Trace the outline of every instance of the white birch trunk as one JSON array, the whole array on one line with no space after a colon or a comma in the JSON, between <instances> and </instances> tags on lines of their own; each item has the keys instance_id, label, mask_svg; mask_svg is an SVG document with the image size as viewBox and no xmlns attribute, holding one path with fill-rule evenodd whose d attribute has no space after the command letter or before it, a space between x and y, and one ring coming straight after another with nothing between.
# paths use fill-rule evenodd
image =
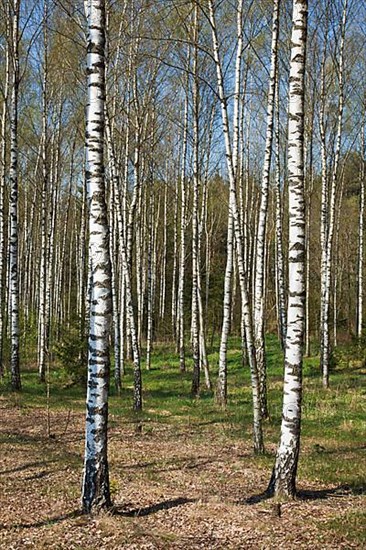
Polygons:
<instances>
[{"instance_id":1,"label":"white birch trunk","mask_svg":"<svg viewBox=\"0 0 366 550\"><path fill-rule=\"evenodd\" d=\"M148 228L148 246L147 269L147 327L146 350L146 369L150 371L151 363L152 340L153 318L153 300L154 296L153 281L153 259L154 237L153 221L155 217L155 198L153 192L153 182L152 177L149 183L150 187L149 197Z\"/></svg>"},{"instance_id":2,"label":"white birch trunk","mask_svg":"<svg viewBox=\"0 0 366 550\"><path fill-rule=\"evenodd\" d=\"M339 240L342 205L345 181L344 174L344 165L343 167L338 202L338 206L335 207L335 227L334 250L334 254L332 270L333 282L333 346L337 348L338 342L338 332L337 328L338 322L338 291L340 272L339 263L340 265L339 250ZM345 165L347 159L347 155L344 164Z\"/></svg>"},{"instance_id":3,"label":"white birch trunk","mask_svg":"<svg viewBox=\"0 0 366 550\"><path fill-rule=\"evenodd\" d=\"M124 196L121 200L117 167L111 134L108 115L106 119L107 127L107 137L113 177L115 204L118 226L120 254L121 252L122 276L123 282L121 282L122 290L121 303L126 303L126 312L129 335L131 341L134 369L134 386L133 409L139 412L142 408L142 383L140 359L140 353L132 295L131 272L129 263L127 258L128 254L126 248L126 228L123 222L123 208ZM120 318L119 337L121 344L124 340L124 314L123 309L120 313ZM123 357L123 349L121 349L119 360L121 361ZM121 372L124 366L121 364ZM126 191L124 186L124 193Z\"/></svg>"},{"instance_id":4,"label":"white birch trunk","mask_svg":"<svg viewBox=\"0 0 366 550\"><path fill-rule=\"evenodd\" d=\"M87 399L85 454L82 492L82 504L84 513L111 506L107 453L108 395L109 381L109 342L111 319L111 283L107 210L105 198L105 184L103 152L104 148L105 61L105 0L88 0L88 48L87 53L88 95L86 130L87 169L86 174L89 211L89 251L91 284Z\"/></svg>"},{"instance_id":5,"label":"white birch trunk","mask_svg":"<svg viewBox=\"0 0 366 550\"><path fill-rule=\"evenodd\" d=\"M119 297L118 290L117 263L118 263L117 254L117 234L116 230L115 193L115 187L112 175L112 182L110 190L110 203L109 207L110 227L110 247L111 269L111 284L112 300L113 322L114 348L114 378L116 390L119 396L121 392L121 360L120 337L120 311L118 297Z\"/></svg>"},{"instance_id":6,"label":"white birch trunk","mask_svg":"<svg viewBox=\"0 0 366 550\"><path fill-rule=\"evenodd\" d=\"M326 198L328 204L328 208L322 206L322 256L321 279L321 328L320 357L323 385L325 388L329 387L329 376L331 353L329 325L331 276L333 245L333 239L335 224L336 194L337 188L338 169L341 150L341 143L343 123L344 91L343 72L344 74L344 52L345 32L347 17L347 0L344 0L341 30L339 61L338 75L339 87L338 114L338 120L334 162L330 187L330 196ZM324 222L323 216L327 216L327 223ZM321 200L325 200L324 195ZM325 188L327 183L325 179ZM324 150L323 154L327 154Z\"/></svg>"},{"instance_id":7,"label":"white birch trunk","mask_svg":"<svg viewBox=\"0 0 366 550\"><path fill-rule=\"evenodd\" d=\"M180 226L180 253L179 272L178 295L178 336L179 340L178 344L180 361L180 369L182 373L186 370L185 361L185 336L184 331L185 327L184 318L184 297L186 254L186 227L187 223L186 216L186 181L185 183L186 173L187 145L188 139L188 88L186 92L184 114L184 121L182 145L181 172L180 207L181 207ZM188 47L187 58L187 65L189 65L190 51ZM187 76L187 89L189 80Z\"/></svg>"},{"instance_id":8,"label":"white birch trunk","mask_svg":"<svg viewBox=\"0 0 366 550\"><path fill-rule=\"evenodd\" d=\"M275 222L276 230L276 285L278 300L278 321L280 338L282 349L285 350L285 344L287 327L286 310L285 275L283 248L283 231L282 214L283 210L282 205L282 198L280 172L280 129L279 121L280 117L279 104L279 86L277 81L276 90L276 107L277 115L275 133L275 140L276 144L275 155L275 184L276 206L276 220Z\"/></svg>"},{"instance_id":9,"label":"white birch trunk","mask_svg":"<svg viewBox=\"0 0 366 550\"><path fill-rule=\"evenodd\" d=\"M361 138L361 156L360 179L360 199L358 231L358 274L357 297L357 337L361 342L363 325L363 304L364 292L363 275L364 253L364 224L365 202L365 162L364 158L365 152L365 124L363 122Z\"/></svg>"},{"instance_id":10,"label":"white birch trunk","mask_svg":"<svg viewBox=\"0 0 366 550\"><path fill-rule=\"evenodd\" d=\"M4 287L4 269L6 266L4 261L5 245L5 230L4 222L5 224L4 200L6 173L7 143L6 134L7 120L9 83L10 73L10 62L9 45L6 45L5 76L5 81L2 111L1 127L0 178L0 378L4 375L3 362L3 353L4 319L5 310L4 305L5 298ZM5 23L8 32L9 21L8 16Z\"/></svg>"},{"instance_id":11,"label":"white birch trunk","mask_svg":"<svg viewBox=\"0 0 366 550\"><path fill-rule=\"evenodd\" d=\"M171 318L172 332L175 342L177 338L177 272L178 258L177 260L178 252L178 205L179 183L179 178L176 176L176 180L174 196L174 217L173 250L173 258L172 281L171 304Z\"/></svg>"},{"instance_id":12,"label":"white birch trunk","mask_svg":"<svg viewBox=\"0 0 366 550\"><path fill-rule=\"evenodd\" d=\"M42 119L42 135L41 139L42 145L42 180L41 203L41 255L39 279L39 309L38 332L38 368L39 378L42 383L45 383L46 361L47 333L46 310L46 291L48 251L47 246L47 191L49 187L48 160L48 125L47 121L49 104L48 103L48 36L47 27L48 11L47 0L44 2L43 25L44 44L43 61L43 85L42 96L43 100Z\"/></svg>"},{"instance_id":13,"label":"white birch trunk","mask_svg":"<svg viewBox=\"0 0 366 550\"><path fill-rule=\"evenodd\" d=\"M234 256L234 235L233 214L229 204L228 215L227 244L227 251L224 284L223 315L219 354L219 364L216 397L218 402L222 407L226 407L227 401L227 346L231 323L232 305L233 298L232 291L233 260ZM237 38L238 42L236 56L235 79L234 106L234 135L233 140L234 144L233 159L232 159L235 179L237 174L239 145L240 99L241 67L243 44L243 1L239 1L237 7Z\"/></svg>"},{"instance_id":14,"label":"white birch trunk","mask_svg":"<svg viewBox=\"0 0 366 550\"><path fill-rule=\"evenodd\" d=\"M130 269L127 259L127 252L125 242L125 236L122 217L120 213L121 209L119 194L118 189L115 194L116 199L117 215L120 238L119 242L121 251L122 267L124 282L123 289L125 293L126 309L126 314L129 334L131 341L134 369L134 390L133 407L136 412L142 409L142 384L140 358L140 350L138 341L137 326L133 305L132 288Z\"/></svg>"},{"instance_id":15,"label":"white birch trunk","mask_svg":"<svg viewBox=\"0 0 366 550\"><path fill-rule=\"evenodd\" d=\"M259 384L254 343L252 322L245 270L242 237L238 209L236 191L236 182L229 128L229 122L227 104L224 87L223 73L221 64L213 1L209 0L208 4L213 43L214 57L216 68L218 89L221 108L222 122L230 187L230 192L229 207L232 213L234 229L236 249L241 295L243 320L245 325L245 333L251 376L253 403L253 429L254 451L261 454L264 450L259 395Z\"/></svg>"},{"instance_id":16,"label":"white birch trunk","mask_svg":"<svg viewBox=\"0 0 366 550\"><path fill-rule=\"evenodd\" d=\"M293 16L289 83L288 162L289 196L289 252L288 256L289 274L287 323L284 380L283 407L280 444L277 451L276 460L268 491L279 497L294 497L296 490L295 486L300 443L302 380L302 353L305 322L305 208L304 185L304 81L306 50L307 16L307 0L293 0Z\"/></svg>"},{"instance_id":17,"label":"white birch trunk","mask_svg":"<svg viewBox=\"0 0 366 550\"><path fill-rule=\"evenodd\" d=\"M115 366L114 369L114 379L116 389L119 395L121 391L121 357L120 334L120 311L118 299L117 254L117 242L116 219L118 219L117 205L119 205L119 201L116 197L119 187L119 181L112 138L112 130L107 108L105 114L106 135L108 151L109 169L111 178L110 199L110 229L111 233L110 238L111 278L112 303L113 317L114 351Z\"/></svg>"},{"instance_id":18,"label":"white birch trunk","mask_svg":"<svg viewBox=\"0 0 366 550\"><path fill-rule=\"evenodd\" d=\"M268 96L267 113L267 124L265 154L263 168L261 188L260 204L256 240L256 249L254 283L254 317L255 339L256 357L260 386L260 392L261 414L264 419L268 417L266 370L265 339L265 248L268 212L268 203L273 135L276 81L277 75L278 38L279 32L279 14L280 0L274 0L273 8L271 62Z\"/></svg>"},{"instance_id":19,"label":"white birch trunk","mask_svg":"<svg viewBox=\"0 0 366 550\"><path fill-rule=\"evenodd\" d=\"M193 194L192 217L192 316L192 341L193 363L192 395L198 396L200 388L200 344L199 333L200 329L199 316L198 278L199 262L198 237L198 213L199 191L199 91L197 67L198 63L198 7L196 3L194 11L193 32L193 64L192 68L193 80L193 160Z\"/></svg>"},{"instance_id":20,"label":"white birch trunk","mask_svg":"<svg viewBox=\"0 0 366 550\"><path fill-rule=\"evenodd\" d=\"M166 280L167 258L167 196L168 186L166 182L164 190L164 203L163 226L163 244L162 259L160 277L160 288L159 315L162 320L165 318L166 302ZM168 170L166 176L166 180L168 180Z\"/></svg>"},{"instance_id":21,"label":"white birch trunk","mask_svg":"<svg viewBox=\"0 0 366 550\"><path fill-rule=\"evenodd\" d=\"M9 239L9 275L10 279L9 286L10 333L11 339L11 357L10 361L11 371L11 381L12 389L17 391L21 390L21 385L19 361L19 286L18 263L18 99L19 77L19 16L20 4L19 0L14 0L11 13L12 19L12 84L10 114L10 195L9 214L10 218Z\"/></svg>"}]
</instances>

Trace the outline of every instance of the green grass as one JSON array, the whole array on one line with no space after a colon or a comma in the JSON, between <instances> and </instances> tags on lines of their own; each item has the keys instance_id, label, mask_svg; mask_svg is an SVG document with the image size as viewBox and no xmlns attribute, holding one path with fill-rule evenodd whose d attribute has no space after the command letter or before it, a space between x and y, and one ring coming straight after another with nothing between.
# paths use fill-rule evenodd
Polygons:
<instances>
[{"instance_id":1,"label":"green grass","mask_svg":"<svg viewBox=\"0 0 366 550\"><path fill-rule=\"evenodd\" d=\"M334 533L334 537L338 537L340 535L346 538L347 540L357 544L359 548L364 548L366 544L366 532L365 528L366 522L366 512L352 512L327 522L323 525L323 529L328 531L328 533Z\"/></svg>"},{"instance_id":2,"label":"green grass","mask_svg":"<svg viewBox=\"0 0 366 550\"><path fill-rule=\"evenodd\" d=\"M316 482L346 485L357 491L365 488L366 468L361 456L365 449L366 388L362 369L343 364L331 373L331 386L329 390L322 389L318 357L304 359L304 377L302 443L302 450L299 468L299 478ZM137 417L147 431L150 423L172 424L178 426L204 426L220 431L232 439L245 438L250 441L252 419L250 377L248 366L243 368L241 360L240 341L236 338L230 338L228 357L228 406L226 411L221 410L215 403L213 392L205 390L203 379L200 399L191 399L191 360L187 359L187 373L179 373L179 360L173 349L167 344L156 345L150 371L146 371L142 362L144 394L144 411ZM281 419L283 363L282 355L276 336L267 336L268 390L270 420L264 424L266 446L277 444ZM16 394L11 393L7 379L0 382L0 395L15 406L24 408L33 407L45 407L47 403L46 388L39 383L36 369L29 368L22 371L23 392ZM50 409L83 410L85 405L85 390L79 385L65 386L65 378L59 368L50 372ZM132 391L133 385L132 366L127 364L127 373L123 380L122 396L117 396L112 381L111 385L110 408L112 426L117 418L123 418L123 422L135 422L136 416L132 410ZM213 385L216 379L218 358L217 343L209 356ZM260 458L259 464L269 468L273 461L273 456L269 454ZM202 433L198 429L197 438Z\"/></svg>"}]
</instances>

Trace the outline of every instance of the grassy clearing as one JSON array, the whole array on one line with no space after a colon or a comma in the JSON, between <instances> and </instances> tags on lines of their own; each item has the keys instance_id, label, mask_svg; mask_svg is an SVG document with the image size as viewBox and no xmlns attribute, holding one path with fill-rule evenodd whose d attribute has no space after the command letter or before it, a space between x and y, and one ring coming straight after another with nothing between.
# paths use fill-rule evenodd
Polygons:
<instances>
[{"instance_id":1,"label":"grassy clearing","mask_svg":"<svg viewBox=\"0 0 366 550\"><path fill-rule=\"evenodd\" d=\"M110 411L110 439L111 489L116 503L124 502L124 511L121 517L96 520L106 548L132 547L138 542L140 548L168 548L173 547L198 548L201 543L208 548L239 548L245 538L248 548L271 547L271 540L287 548L296 547L295 541L263 514L271 514L267 502L243 508L244 502L265 489L269 478L280 427L282 391L282 355L276 339L270 336L267 343L270 420L265 423L266 455L255 458L251 452L251 394L248 368L242 367L239 341L231 339L229 356L229 404L226 412L217 407L212 393L203 388L199 399L190 398L191 370L188 361L188 373L180 374L177 357L168 345L156 345L151 371L143 371L144 393L144 411L137 417L132 411L132 375L130 365L123 381L122 395L118 396L111 386ZM286 506L285 511L302 536L305 547L314 539L326 549L328 538L338 540L338 547L353 548L364 544L364 517L359 509L364 499L366 473L365 448L366 390L363 363L343 364L332 373L330 390L322 390L317 357L311 357L304 361L304 392L302 449L299 467L300 501ZM23 393L11 393L6 380L0 384L0 405L2 412L0 443L2 450L0 475L5 482L5 493L11 502L27 489L20 514L27 511L27 497L31 511L35 498L48 511L43 525L31 522L35 548L47 546L46 526L53 536L66 528L81 538L80 549L89 544L86 533L91 524L77 517L69 519L67 514L78 508L83 447L84 390L79 386L69 386L59 370L51 370L49 413L52 437L47 439L47 390L38 383L36 370L23 368ZM213 524L217 539L212 538L201 540L197 533L212 515L218 515ZM226 513L228 527L237 525L238 535L219 533L218 519ZM186 521L192 521L193 538L184 538L184 530L176 516L187 514ZM20 539L22 527L18 526L10 531L1 531L7 542ZM256 538L252 540L242 524L244 516L255 524ZM215 350L210 355L212 379L216 377L218 356ZM158 501L174 503L172 507L155 508ZM142 425L142 434L136 434L135 421ZM303 516L307 518L308 534L304 534ZM119 547L110 532L120 534ZM134 509L147 519L134 518ZM62 517L67 519L53 521L52 517Z\"/></svg>"}]
</instances>

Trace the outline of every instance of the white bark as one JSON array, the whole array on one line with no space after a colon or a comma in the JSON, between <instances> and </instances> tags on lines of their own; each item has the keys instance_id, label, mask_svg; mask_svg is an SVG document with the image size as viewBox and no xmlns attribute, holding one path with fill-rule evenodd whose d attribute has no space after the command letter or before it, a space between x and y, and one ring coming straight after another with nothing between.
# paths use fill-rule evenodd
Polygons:
<instances>
[{"instance_id":1,"label":"white bark","mask_svg":"<svg viewBox=\"0 0 366 550\"><path fill-rule=\"evenodd\" d=\"M329 326L330 304L331 273L333 249L333 239L335 224L335 217L338 173L338 169L341 151L341 143L343 123L344 95L344 54L345 32L347 17L347 0L344 0L341 30L338 75L339 86L338 117L337 131L332 174L330 185L330 192L328 197L328 179L324 175L322 191L322 221L321 234L322 254L321 277L321 325L320 360L323 382L323 386L327 388L329 385L329 375L331 352ZM323 155L326 155L325 144L325 134L322 139L323 147ZM322 161L326 164L326 158ZM322 170L325 172L324 165Z\"/></svg>"},{"instance_id":2,"label":"white bark","mask_svg":"<svg viewBox=\"0 0 366 550\"><path fill-rule=\"evenodd\" d=\"M186 166L187 154L188 132L188 88L186 92L184 111L183 134L182 145L180 187L180 205L181 209L180 214L180 252L179 273L177 314L178 312L178 343L180 362L180 370L185 372L185 345L184 341L185 337L184 331L185 327L184 316L184 293L185 281L186 251L186 227L187 223L186 216ZM190 55L190 51L188 47L187 58L187 65L189 65ZM187 76L187 88L189 80Z\"/></svg>"},{"instance_id":3,"label":"white bark","mask_svg":"<svg viewBox=\"0 0 366 550\"><path fill-rule=\"evenodd\" d=\"M111 319L111 283L107 210L105 198L105 183L103 154L104 146L105 64L105 0L88 0L88 36L87 45L88 99L86 120L87 188L89 211L89 251L91 283L88 370L86 432L82 503L84 512L90 513L93 509L111 506L107 453L108 394L109 380L109 342Z\"/></svg>"},{"instance_id":4,"label":"white bark","mask_svg":"<svg viewBox=\"0 0 366 550\"><path fill-rule=\"evenodd\" d=\"M256 453L262 453L264 450L259 397L259 384L253 335L252 321L249 300L244 262L243 243L237 202L236 185L236 181L229 128L229 121L227 103L225 93L222 66L220 58L220 54L213 1L209 0L208 4L209 12L209 17L212 33L213 47L213 51L216 68L218 90L221 108L222 122L230 187L229 207L232 213L234 230L240 288L241 292L242 312L245 328L245 333L251 376L253 403L253 429L254 449Z\"/></svg>"},{"instance_id":5,"label":"white bark","mask_svg":"<svg viewBox=\"0 0 366 550\"><path fill-rule=\"evenodd\" d=\"M19 362L19 286L18 263L18 99L19 77L19 16L20 4L19 0L14 0L11 13L12 21L12 84L10 114L10 195L9 214L10 218L9 239L9 275L10 279L9 288L10 330L11 342L11 382L13 390L21 390L21 384Z\"/></svg>"},{"instance_id":6,"label":"white bark","mask_svg":"<svg viewBox=\"0 0 366 550\"><path fill-rule=\"evenodd\" d=\"M278 318L279 331L282 349L285 350L285 344L287 327L286 310L285 273L283 251L283 247L282 198L280 174L280 129L279 121L280 117L279 106L279 87L277 81L276 90L276 107L277 115L275 133L275 166L275 184L276 206L276 219L275 223L276 229L276 287Z\"/></svg>"},{"instance_id":7,"label":"white bark","mask_svg":"<svg viewBox=\"0 0 366 550\"><path fill-rule=\"evenodd\" d=\"M153 319L153 302L154 298L153 277L154 266L153 264L154 236L155 203L155 198L153 192L153 181L152 178L149 182L149 208L148 215L148 236L147 234L148 242L147 265L147 326L146 349L146 369L150 371L151 363L152 341Z\"/></svg>"},{"instance_id":8,"label":"white bark","mask_svg":"<svg viewBox=\"0 0 366 550\"><path fill-rule=\"evenodd\" d=\"M365 122L363 122L361 138L361 156L360 179L360 197L358 237L358 277L357 300L357 337L360 341L362 337L363 321L363 312L364 290L363 275L364 253L364 226L365 204L365 126Z\"/></svg>"},{"instance_id":9,"label":"white bark","mask_svg":"<svg viewBox=\"0 0 366 550\"><path fill-rule=\"evenodd\" d=\"M174 221L173 246L173 258L172 281L171 304L171 317L172 331L173 337L176 341L177 335L177 267L178 261L177 257L178 249L178 206L179 184L179 179L177 176L176 179L174 194Z\"/></svg>"},{"instance_id":10,"label":"white bark","mask_svg":"<svg viewBox=\"0 0 366 550\"><path fill-rule=\"evenodd\" d=\"M1 141L0 174L0 377L2 377L4 372L3 367L3 346L4 318L5 310L4 305L5 297L3 281L4 281L4 270L5 266L4 257L5 248L4 219L4 198L6 174L7 143L6 134L9 84L10 72L10 62L9 45L6 43L5 78L5 82L3 99L1 125L1 133L0 137ZM7 16L5 23L8 31L9 20Z\"/></svg>"},{"instance_id":11,"label":"white bark","mask_svg":"<svg viewBox=\"0 0 366 550\"><path fill-rule=\"evenodd\" d=\"M168 170L166 176L166 182L164 188L164 203L163 226L163 243L162 260L160 276L160 289L159 314L160 318L164 319L165 315L166 303L166 280L167 258L167 195L168 187L167 183L168 179Z\"/></svg>"},{"instance_id":12,"label":"white bark","mask_svg":"<svg viewBox=\"0 0 366 550\"><path fill-rule=\"evenodd\" d=\"M273 8L271 62L268 96L267 111L267 123L265 153L263 168L261 187L260 205L256 238L256 247L254 285L254 317L255 339L256 356L258 372L260 384L260 391L261 413L263 418L268 418L266 371L265 338L265 249L268 209L268 202L270 179L270 173L272 153L276 82L277 74L278 39L279 31L279 14L280 0L274 0Z\"/></svg>"},{"instance_id":13,"label":"white bark","mask_svg":"<svg viewBox=\"0 0 366 550\"><path fill-rule=\"evenodd\" d=\"M42 119L42 135L41 139L42 145L42 180L41 203L41 255L39 281L39 308L38 331L38 369L40 381L45 383L46 361L46 350L47 346L48 330L46 318L46 292L47 270L48 251L47 242L47 191L49 189L48 158L49 143L48 142L48 110L49 106L48 99L48 34L47 30L48 20L48 11L47 0L44 2L43 25L44 42L43 63L43 85L42 96L43 100Z\"/></svg>"},{"instance_id":14,"label":"white bark","mask_svg":"<svg viewBox=\"0 0 366 550\"><path fill-rule=\"evenodd\" d=\"M289 81L288 164L289 194L289 252L288 256L289 274L287 324L285 359L283 405L280 443L277 452L275 465L269 487L269 492L281 496L294 497L296 489L295 485L300 443L301 411L302 381L302 352L305 322L305 208L304 185L304 81L306 50L307 12L307 0L293 0L293 19L291 41L291 52Z\"/></svg>"},{"instance_id":15,"label":"white bark","mask_svg":"<svg viewBox=\"0 0 366 550\"><path fill-rule=\"evenodd\" d=\"M193 31L193 41L194 45L193 64L192 70L193 76L193 177L193 194L192 217L192 341L193 363L192 395L198 395L200 387L200 343L199 334L200 330L198 284L199 259L198 240L198 219L199 185L199 91L197 67L198 63L198 7L196 3L194 12Z\"/></svg>"},{"instance_id":16,"label":"white bark","mask_svg":"<svg viewBox=\"0 0 366 550\"><path fill-rule=\"evenodd\" d=\"M131 273L130 266L127 259L128 256L126 248L126 228L123 222L123 203L124 199L121 200L118 174L109 121L108 115L106 119L108 146L111 164L111 171L113 175L114 194L119 236L119 243L121 258L122 269L121 296L121 303L126 303L126 312L129 335L131 339L131 343L134 367L134 388L133 407L136 412L142 410L142 384L140 358L140 353L132 295ZM120 315L119 339L122 345L124 338L124 313L122 308ZM120 368L122 373L123 367L121 363L123 357L123 348L120 351Z\"/></svg>"},{"instance_id":17,"label":"white bark","mask_svg":"<svg viewBox=\"0 0 366 550\"><path fill-rule=\"evenodd\" d=\"M233 297L232 292L233 259L234 257L234 230L232 210L229 205L228 214L227 245L227 251L224 284L223 315L219 354L219 363L217 387L216 397L218 402L222 407L226 407L227 399L227 346L230 329ZM240 115L240 98L241 68L243 45L243 1L239 1L237 7L237 38L238 42L236 56L235 79L234 104L234 130L233 140L234 146L232 164L233 162L234 177L236 180L238 169L238 163L240 135L239 129Z\"/></svg>"},{"instance_id":18,"label":"white bark","mask_svg":"<svg viewBox=\"0 0 366 550\"><path fill-rule=\"evenodd\" d=\"M116 223L117 215L115 206L117 202L115 198L116 189L118 189L118 178L116 174L114 163L114 154L110 151L111 144L111 140L108 115L106 111L106 132L108 147L108 154L110 166L111 183L109 193L109 204L110 248L111 270L111 286L112 300L113 322L114 348L114 380L117 393L120 394L121 390L121 357L120 334L120 312L119 301L117 267L118 263L117 252L118 254L117 243L117 236Z\"/></svg>"}]
</instances>

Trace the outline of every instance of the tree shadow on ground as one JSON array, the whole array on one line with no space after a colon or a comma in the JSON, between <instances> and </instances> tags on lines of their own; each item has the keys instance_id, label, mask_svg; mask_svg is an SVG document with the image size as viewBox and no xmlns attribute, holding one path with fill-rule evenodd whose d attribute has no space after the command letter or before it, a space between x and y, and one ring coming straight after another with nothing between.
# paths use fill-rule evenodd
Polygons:
<instances>
[{"instance_id":1,"label":"tree shadow on ground","mask_svg":"<svg viewBox=\"0 0 366 550\"><path fill-rule=\"evenodd\" d=\"M332 497L343 497L353 495L361 495L365 493L366 487L361 485L352 485L344 484L330 489L314 490L302 490L298 491L297 496L298 500L317 500L326 499Z\"/></svg>"},{"instance_id":2,"label":"tree shadow on ground","mask_svg":"<svg viewBox=\"0 0 366 550\"><path fill-rule=\"evenodd\" d=\"M151 469L151 471L156 473L165 472L190 470L203 468L204 466L218 462L220 459L207 456L194 456L190 457L186 457L182 458L174 457L170 460L163 463L159 461L145 462L119 465L119 469L131 470L136 469Z\"/></svg>"},{"instance_id":3,"label":"tree shadow on ground","mask_svg":"<svg viewBox=\"0 0 366 550\"><path fill-rule=\"evenodd\" d=\"M144 517L158 512L164 510L166 510L194 502L197 500L195 499L180 497L175 499L161 502L142 508L126 509L126 505L122 506L117 505L106 511L109 514L114 516L131 517ZM39 528L56 524L66 520L74 519L83 517L87 520L89 516L84 514L79 508L68 513L50 518L46 518L36 522L30 523L4 524L0 522L0 530L30 529L35 528Z\"/></svg>"},{"instance_id":4,"label":"tree shadow on ground","mask_svg":"<svg viewBox=\"0 0 366 550\"><path fill-rule=\"evenodd\" d=\"M344 484L336 487L317 490L299 490L296 494L296 499L305 501L318 500L323 500L334 497L346 497L352 495L360 495L365 493L366 487L363 486L349 485ZM253 505L272 498L273 495L269 494L266 490L260 494L254 495L244 500L245 504Z\"/></svg>"},{"instance_id":5,"label":"tree shadow on ground","mask_svg":"<svg viewBox=\"0 0 366 550\"><path fill-rule=\"evenodd\" d=\"M65 514L64 514L51 518L46 518L37 522L31 523L5 524L0 523L0 530L25 529L37 528L51 525L56 524L69 519L73 519L83 515L82 514L81 510L74 510L70 512Z\"/></svg>"},{"instance_id":6,"label":"tree shadow on ground","mask_svg":"<svg viewBox=\"0 0 366 550\"><path fill-rule=\"evenodd\" d=\"M0 471L0 475L4 475L14 473L20 472L25 470L34 468L39 467L43 467L49 464L55 463L55 460L44 460L46 461L31 462L12 468L5 470Z\"/></svg>"},{"instance_id":7,"label":"tree shadow on ground","mask_svg":"<svg viewBox=\"0 0 366 550\"><path fill-rule=\"evenodd\" d=\"M173 508L187 504L192 503L196 501L196 499L180 497L175 499L164 501L142 508L138 508L127 510L125 506L115 506L112 510L112 514L125 517L141 517L148 516L163 510L167 510Z\"/></svg>"}]
</instances>

